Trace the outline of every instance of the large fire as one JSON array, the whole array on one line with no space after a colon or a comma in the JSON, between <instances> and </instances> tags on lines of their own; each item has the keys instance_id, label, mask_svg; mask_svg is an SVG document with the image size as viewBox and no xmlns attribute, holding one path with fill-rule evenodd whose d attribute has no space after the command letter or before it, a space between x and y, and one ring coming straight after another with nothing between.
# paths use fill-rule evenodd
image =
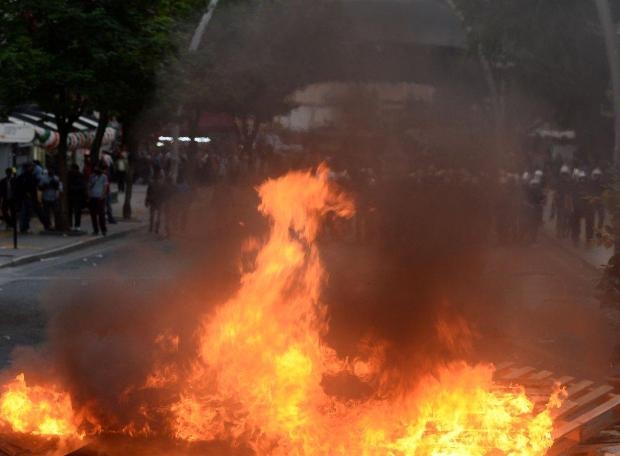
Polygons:
<instances>
[{"instance_id":1,"label":"large fire","mask_svg":"<svg viewBox=\"0 0 620 456\"><path fill-rule=\"evenodd\" d=\"M354 203L330 183L328 169L321 167L315 172L292 172L279 179L266 181L258 190L261 200L259 210L272 221L269 237L257 252L253 270L244 274L237 294L205 317L198 329L199 349L194 363L187 372L173 371L163 364L145 380L146 389L175 384L177 400L168 406L168 433L175 438L188 441L218 440L251 447L257 455L485 455L493 453L511 455L543 455L552 444L552 420L548 409L536 410L522 388L498 388L492 381L493 367L489 365L470 366L462 361L438 368L413 387L402 386L405 382L396 381L383 362L381 342L374 344L358 359L344 359L322 341L328 328L327 311L320 298L326 277L315 242L324 216L351 217L354 213ZM43 386L26 387L23 376L5 387L5 392L0 398L0 419L15 432L77 435L76 414L66 413L71 404L69 395ZM326 393L324 379L343 376L368 386L370 393L362 398L342 398ZM178 344L177 336L165 336Z\"/></svg>"}]
</instances>

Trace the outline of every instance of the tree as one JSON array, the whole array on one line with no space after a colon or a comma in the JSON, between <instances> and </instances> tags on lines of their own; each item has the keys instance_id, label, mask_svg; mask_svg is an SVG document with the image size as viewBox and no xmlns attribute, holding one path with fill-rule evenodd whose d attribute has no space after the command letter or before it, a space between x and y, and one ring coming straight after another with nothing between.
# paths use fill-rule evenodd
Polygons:
<instances>
[{"instance_id":1,"label":"tree","mask_svg":"<svg viewBox=\"0 0 620 456\"><path fill-rule=\"evenodd\" d=\"M605 39L611 78L612 94L615 120L614 124L615 130L614 161L617 167L620 166L620 42L613 18L611 7L607 0L596 0L596 4Z\"/></svg>"},{"instance_id":2,"label":"tree","mask_svg":"<svg viewBox=\"0 0 620 456\"><path fill-rule=\"evenodd\" d=\"M604 49L601 45L600 29L594 3L577 0L551 0L542 2L537 0L500 0L492 2L484 0L448 0L461 18L467 33L470 51L479 57L490 88L489 92L492 96L494 117L502 127L502 136L507 134L506 128L511 123L507 116L518 111L507 104L510 93L519 93L519 99L529 98L543 101L548 107L549 113L540 110L541 116L552 118L559 126L577 130L580 138L584 138L587 146L592 137L591 132L601 124L600 108L606 97L607 80L604 76L605 60Z\"/></svg>"},{"instance_id":3,"label":"tree","mask_svg":"<svg viewBox=\"0 0 620 456\"><path fill-rule=\"evenodd\" d=\"M179 47L183 48L191 33L191 26L187 27L185 23L194 23L204 3L198 0L168 1L135 0L131 2L117 0L117 6L114 11L115 18L124 25L125 37L122 49L119 49L111 66L115 71L105 77L107 88L100 90L101 97L98 106L105 106L108 112L117 116L123 127L123 142L129 154L126 191L123 209L123 218L130 219L133 212L131 206L133 175L140 139L148 130L140 121L144 111L149 107L156 95L161 73L172 60Z\"/></svg>"},{"instance_id":4,"label":"tree","mask_svg":"<svg viewBox=\"0 0 620 456\"><path fill-rule=\"evenodd\" d=\"M288 96L312 80L321 66L329 61L334 44L328 45L335 35L335 24L325 3L321 1L311 3L294 0L285 3L265 0L255 1L230 1L222 4L211 23L202 44L197 53L187 53L181 56L179 65L165 78L171 82L164 89L183 105L186 118L198 119L203 111L230 113L236 118L240 143L251 156L254 142L261 125L272 120L274 116L287 112L291 107Z\"/></svg>"},{"instance_id":5,"label":"tree","mask_svg":"<svg viewBox=\"0 0 620 456\"><path fill-rule=\"evenodd\" d=\"M54 114L60 138L56 160L60 178L66 185L67 165L66 161L67 147L67 137L75 120L89 107L88 91L96 82L95 68L101 65L100 60L106 58L106 51L95 44L90 47L86 44L93 40L84 41L85 36L96 36L97 27L108 25L94 6L85 8L77 3L57 0L33 1L4 1L0 7L0 28L2 35L0 39L4 44L0 50L0 65L3 69L0 79L0 99L9 107L25 102L36 102L44 109ZM63 219L66 223L66 204L62 204Z\"/></svg>"},{"instance_id":6,"label":"tree","mask_svg":"<svg viewBox=\"0 0 620 456\"><path fill-rule=\"evenodd\" d=\"M84 112L98 110L102 113L102 129L105 129L105 120L108 115L116 114L124 121L125 141L131 143L133 121L154 91L157 71L165 58L175 49L176 32L181 33L180 20L192 13L199 2L195 0L178 1L166 0L120 0L92 1L64 0L9 0L0 4L0 66L4 69L0 74L0 100L9 107L28 102L38 104L41 108L54 114L60 138L56 159L59 174L66 187L67 165L67 137L75 121ZM63 226L67 226L66 200L62 202Z\"/></svg>"}]
</instances>

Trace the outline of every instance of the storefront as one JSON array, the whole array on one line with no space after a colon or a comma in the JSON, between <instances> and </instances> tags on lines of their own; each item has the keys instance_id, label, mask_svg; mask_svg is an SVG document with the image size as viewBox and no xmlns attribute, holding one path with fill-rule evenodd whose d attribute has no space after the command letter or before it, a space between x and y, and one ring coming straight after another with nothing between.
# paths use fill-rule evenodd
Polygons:
<instances>
[{"instance_id":1,"label":"storefront","mask_svg":"<svg viewBox=\"0 0 620 456\"><path fill-rule=\"evenodd\" d=\"M18 125L11 123L0 123L0 171L19 164L23 156L30 157L32 152L33 144L35 137L35 132L33 127L26 125Z\"/></svg>"},{"instance_id":2,"label":"storefront","mask_svg":"<svg viewBox=\"0 0 620 456\"><path fill-rule=\"evenodd\" d=\"M30 149L26 159L38 160L45 164L47 154L52 153L58 148L60 137L53 115L33 108L13 111L8 118L11 126L27 128L33 131L33 137L30 141ZM99 117L95 116L81 116L73 125L73 131L69 133L67 140L67 151L70 156L69 161L83 162L83 151L89 150L95 137ZM104 133L102 141L102 149L109 149L114 147L119 137L119 125L114 122L110 122ZM24 155L19 153L19 159ZM2 159L0 156L0 164Z\"/></svg>"}]
</instances>

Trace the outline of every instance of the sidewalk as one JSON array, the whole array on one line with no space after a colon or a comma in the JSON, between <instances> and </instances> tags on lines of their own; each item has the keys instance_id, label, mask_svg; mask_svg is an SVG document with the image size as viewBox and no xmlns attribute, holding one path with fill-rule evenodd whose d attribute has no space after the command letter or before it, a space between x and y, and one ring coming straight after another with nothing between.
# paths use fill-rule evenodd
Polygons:
<instances>
[{"instance_id":1,"label":"sidewalk","mask_svg":"<svg viewBox=\"0 0 620 456\"><path fill-rule=\"evenodd\" d=\"M578 245L574 245L571 239L559 239L556 235L555 220L549 220L550 204L546 204L543 216L544 218L542 234L553 243L566 251L582 260L582 262L597 269L600 269L607 264L613 253L613 248L607 248L596 243L587 246L584 235L585 229L582 222L582 228L581 239Z\"/></svg>"},{"instance_id":2,"label":"sidewalk","mask_svg":"<svg viewBox=\"0 0 620 456\"><path fill-rule=\"evenodd\" d=\"M148 217L144 202L146 190L146 185L134 185L132 199L132 219L127 221L122 219L122 208L124 201L124 194L118 194L118 201L112 204L113 214L118 223L108 225L108 233L107 237L91 235L91 227L90 216L85 212L82 219L82 234L69 234L45 233L36 216L32 218L31 223L32 234L18 234L18 250L13 249L13 231L0 231L0 268L15 266L56 256L112 239L118 238L143 228Z\"/></svg>"}]
</instances>

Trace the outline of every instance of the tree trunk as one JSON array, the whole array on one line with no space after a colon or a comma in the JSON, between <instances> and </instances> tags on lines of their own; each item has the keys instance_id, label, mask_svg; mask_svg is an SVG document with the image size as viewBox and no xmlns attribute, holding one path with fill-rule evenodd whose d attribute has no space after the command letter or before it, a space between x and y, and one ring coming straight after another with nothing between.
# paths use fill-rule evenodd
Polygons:
<instances>
[{"instance_id":1,"label":"tree trunk","mask_svg":"<svg viewBox=\"0 0 620 456\"><path fill-rule=\"evenodd\" d=\"M606 0L595 0L598 11L601 24L604 33L610 69L610 74L613 91L613 103L615 118L615 139L614 152L615 192L620 192L620 158L620 49L609 2ZM615 207L612 209L614 236L614 242L615 254L620 254L620 207Z\"/></svg>"},{"instance_id":2,"label":"tree trunk","mask_svg":"<svg viewBox=\"0 0 620 456\"><path fill-rule=\"evenodd\" d=\"M91 162L93 167L97 165L99 161L99 153L103 139L108 123L109 119L109 115L107 111L101 111L99 117L96 133L92 144L90 150Z\"/></svg>"}]
</instances>

